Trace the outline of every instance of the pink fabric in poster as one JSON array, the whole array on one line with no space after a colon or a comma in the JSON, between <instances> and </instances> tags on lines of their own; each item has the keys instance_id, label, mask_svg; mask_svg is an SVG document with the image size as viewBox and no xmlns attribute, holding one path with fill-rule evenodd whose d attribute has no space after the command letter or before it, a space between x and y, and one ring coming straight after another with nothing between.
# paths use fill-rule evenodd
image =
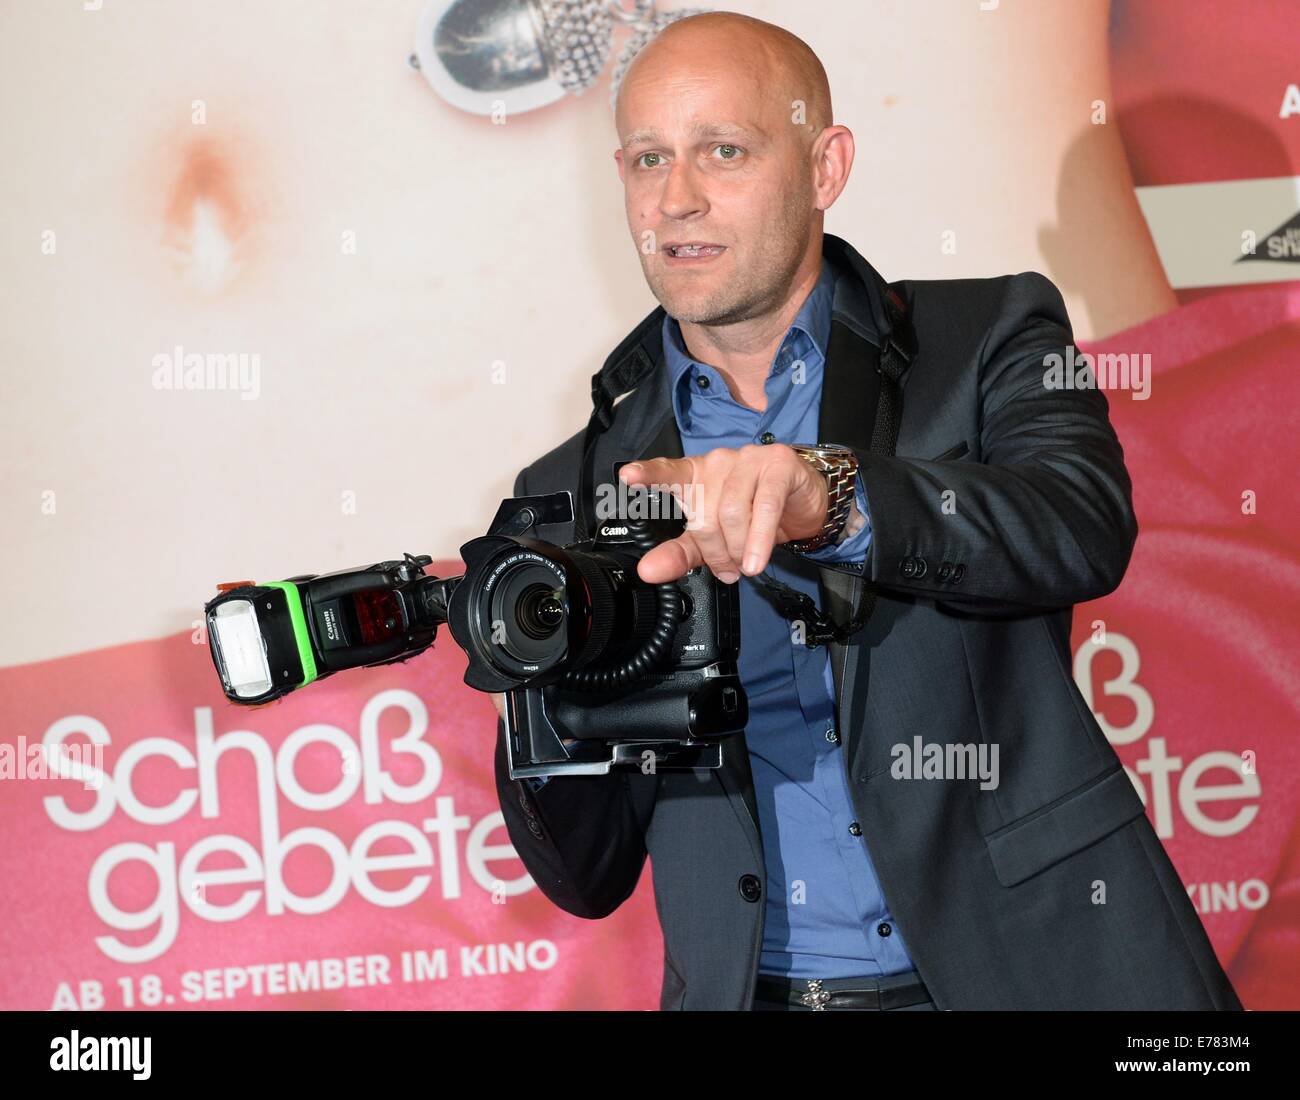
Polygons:
<instances>
[{"instance_id":1,"label":"pink fabric in poster","mask_svg":"<svg viewBox=\"0 0 1300 1100\"><path fill-rule=\"evenodd\" d=\"M648 873L634 896L611 918L594 923L565 914L541 895L514 854L500 816L491 769L497 718L489 699L462 684L466 657L448 637L405 665L339 674L263 708L234 707L222 697L206 644L180 635L0 670L2 738L12 765L24 737L27 777L0 782L0 829L12 842L0 847L5 919L0 925L0 1008L67 1008L657 1009L663 955ZM32 777L32 751L50 729L102 730L104 782L97 791L78 779ZM199 857L199 870L247 867L240 881L187 889L179 877L187 859ZM462 570L458 562L439 562L430 571L444 576ZM267 879L279 880L303 901L291 903ZM401 857L397 867L365 867L384 855ZM226 910L222 921L199 915L202 904ZM226 737L242 742L211 759ZM85 732L76 732L67 745L87 744ZM205 840L221 849L202 855Z\"/></svg>"},{"instance_id":2,"label":"pink fabric in poster","mask_svg":"<svg viewBox=\"0 0 1300 1100\"><path fill-rule=\"evenodd\" d=\"M1300 283L1203 298L1105 340L1080 344L1085 353L1150 354L1150 396L1143 401L1122 390L1106 394L1133 482L1139 536L1127 575L1115 594L1076 608L1072 643L1077 655L1100 620L1107 636L1086 669L1076 660L1076 676L1123 760L1140 782L1151 817L1247 1009L1300 1009L1300 741L1300 528L1294 479L1300 463L1296 410L1300 405Z\"/></svg>"}]
</instances>

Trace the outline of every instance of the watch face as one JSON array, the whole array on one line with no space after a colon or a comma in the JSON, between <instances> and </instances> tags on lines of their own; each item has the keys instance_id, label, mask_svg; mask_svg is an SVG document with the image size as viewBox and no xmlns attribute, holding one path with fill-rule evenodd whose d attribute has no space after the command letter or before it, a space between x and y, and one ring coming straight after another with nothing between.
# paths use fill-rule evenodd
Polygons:
<instances>
[{"instance_id":1,"label":"watch face","mask_svg":"<svg viewBox=\"0 0 1300 1100\"><path fill-rule=\"evenodd\" d=\"M820 457L829 461L856 461L856 457L852 449L838 444L830 443L819 443L811 449Z\"/></svg>"},{"instance_id":2,"label":"watch face","mask_svg":"<svg viewBox=\"0 0 1300 1100\"><path fill-rule=\"evenodd\" d=\"M792 445L793 449L809 462L828 476L837 471L857 470L858 458L851 449L835 444L819 444L813 445Z\"/></svg>"}]
</instances>

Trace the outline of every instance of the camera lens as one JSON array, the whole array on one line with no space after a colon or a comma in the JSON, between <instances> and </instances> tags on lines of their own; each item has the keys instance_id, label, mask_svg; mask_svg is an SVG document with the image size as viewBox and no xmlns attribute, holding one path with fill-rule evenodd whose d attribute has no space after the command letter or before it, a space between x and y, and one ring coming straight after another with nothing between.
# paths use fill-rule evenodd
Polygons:
<instances>
[{"instance_id":1,"label":"camera lens","mask_svg":"<svg viewBox=\"0 0 1300 1100\"><path fill-rule=\"evenodd\" d=\"M482 641L480 651L496 669L504 673L527 672L536 675L563 661L574 645L580 645L589 628L585 605L573 606L575 595L570 589L564 567L546 556L516 547L512 552L499 553L489 565L473 614L477 634Z\"/></svg>"},{"instance_id":2,"label":"camera lens","mask_svg":"<svg viewBox=\"0 0 1300 1100\"><path fill-rule=\"evenodd\" d=\"M470 657L466 683L492 685L484 690L498 690L502 679L541 686L557 681L574 670L620 668L629 654L638 654L656 630L660 601L656 587L638 581L636 555L616 548L591 550L584 545L562 547L537 540L487 536L463 547L468 572L453 594L447 619L453 635Z\"/></svg>"},{"instance_id":3,"label":"camera lens","mask_svg":"<svg viewBox=\"0 0 1300 1100\"><path fill-rule=\"evenodd\" d=\"M538 640L550 637L564 622L564 607L556 592L544 585L537 584L530 587L523 592L516 606L516 620L521 630L530 637Z\"/></svg>"}]
</instances>

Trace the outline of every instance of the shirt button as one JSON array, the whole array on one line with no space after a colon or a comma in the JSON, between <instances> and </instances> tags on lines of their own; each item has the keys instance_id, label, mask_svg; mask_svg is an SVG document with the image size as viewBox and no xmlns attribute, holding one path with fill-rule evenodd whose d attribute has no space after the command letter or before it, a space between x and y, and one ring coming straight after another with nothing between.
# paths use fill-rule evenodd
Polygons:
<instances>
[{"instance_id":1,"label":"shirt button","mask_svg":"<svg viewBox=\"0 0 1300 1100\"><path fill-rule=\"evenodd\" d=\"M826 730L825 739L832 744L837 744L839 741L839 736L837 730L833 728Z\"/></svg>"},{"instance_id":2,"label":"shirt button","mask_svg":"<svg viewBox=\"0 0 1300 1100\"><path fill-rule=\"evenodd\" d=\"M710 385L710 381L708 377L704 375L698 375L696 379L698 387L701 389L707 390Z\"/></svg>"},{"instance_id":3,"label":"shirt button","mask_svg":"<svg viewBox=\"0 0 1300 1100\"><path fill-rule=\"evenodd\" d=\"M775 441L775 437L771 431L766 431L760 437L760 442L763 444L770 444Z\"/></svg>"},{"instance_id":4,"label":"shirt button","mask_svg":"<svg viewBox=\"0 0 1300 1100\"><path fill-rule=\"evenodd\" d=\"M849 829L850 834L854 836L860 836L862 831L859 823L855 821L850 824Z\"/></svg>"},{"instance_id":5,"label":"shirt button","mask_svg":"<svg viewBox=\"0 0 1300 1100\"><path fill-rule=\"evenodd\" d=\"M892 932L892 928L888 923L882 922L877 927L876 932L882 937L888 937Z\"/></svg>"}]
</instances>

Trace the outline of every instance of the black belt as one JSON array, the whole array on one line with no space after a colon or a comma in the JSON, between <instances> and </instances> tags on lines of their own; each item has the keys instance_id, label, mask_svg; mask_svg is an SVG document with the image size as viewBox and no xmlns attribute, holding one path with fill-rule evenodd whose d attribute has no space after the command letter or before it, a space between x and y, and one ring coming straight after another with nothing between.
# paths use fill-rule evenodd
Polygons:
<instances>
[{"instance_id":1,"label":"black belt","mask_svg":"<svg viewBox=\"0 0 1300 1100\"><path fill-rule=\"evenodd\" d=\"M901 1008L931 1000L930 993L915 970L903 974L874 977L827 979L799 979L765 975L759 975L755 990L756 999L818 1010L833 1009L869 1009L884 1010Z\"/></svg>"}]
</instances>

